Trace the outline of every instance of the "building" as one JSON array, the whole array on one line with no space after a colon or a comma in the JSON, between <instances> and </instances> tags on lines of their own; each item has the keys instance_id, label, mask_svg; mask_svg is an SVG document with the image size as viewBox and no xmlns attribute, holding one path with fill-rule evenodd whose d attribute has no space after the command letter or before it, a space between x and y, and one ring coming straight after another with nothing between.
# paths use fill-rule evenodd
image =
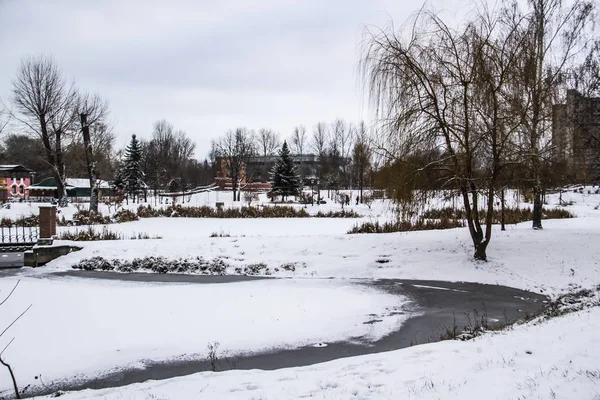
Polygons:
<instances>
[{"instance_id":1,"label":"building","mask_svg":"<svg viewBox=\"0 0 600 400\"><path fill-rule=\"evenodd\" d=\"M0 201L5 201L9 200L22 199L29 197L29 192L27 188L31 185L34 172L22 165L0 165Z\"/></svg>"},{"instance_id":2,"label":"building","mask_svg":"<svg viewBox=\"0 0 600 400\"><path fill-rule=\"evenodd\" d=\"M270 181L270 172L276 163L279 157L278 155L272 155L270 156L253 156L249 158L246 166L247 178L248 180L258 182L266 182ZM291 155L292 160L301 176L303 176L305 185L311 185L311 180L316 180L318 175L319 157L313 154Z\"/></svg>"},{"instance_id":3,"label":"building","mask_svg":"<svg viewBox=\"0 0 600 400\"><path fill-rule=\"evenodd\" d=\"M586 97L575 90L568 90L565 104L556 104L553 108L552 140L553 144L553 158L565 165L568 177L577 182L589 182L591 169L588 138L592 135L596 138L600 138L600 97Z\"/></svg>"},{"instance_id":4,"label":"building","mask_svg":"<svg viewBox=\"0 0 600 400\"><path fill-rule=\"evenodd\" d=\"M280 156L275 155L269 156L253 156L249 157L247 162L242 166L240 187L244 190L266 190L270 189L270 172ZM292 155L292 159L298 170L304 177L304 181L305 185L311 185L317 178L317 174L319 162L319 157L310 153L305 155ZM224 158L220 157L216 159L216 175L215 180L218 186L222 189L231 189L232 185L227 168L227 164Z\"/></svg>"},{"instance_id":5,"label":"building","mask_svg":"<svg viewBox=\"0 0 600 400\"><path fill-rule=\"evenodd\" d=\"M30 197L38 201L48 201L59 197L55 178L51 177L42 180L38 183L28 187ZM74 201L84 200L88 200L91 195L90 181L86 178L66 178L66 186L67 196ZM98 190L98 197L109 196L113 194L113 191L108 182L101 180L97 180L96 183Z\"/></svg>"},{"instance_id":6,"label":"building","mask_svg":"<svg viewBox=\"0 0 600 400\"><path fill-rule=\"evenodd\" d=\"M318 155L312 154L293 154L291 156L299 174L303 177L303 181L304 186L313 186L319 184L319 171L323 177L329 172L335 170L342 171L342 165L350 165L351 159L333 155L326 156L322 159ZM270 172L276 163L279 157L278 155L271 155L267 156L250 156L245 164L241 167L241 184L242 190L260 190L270 188ZM227 167L226 159L223 157L217 157L216 162L216 169L215 182L222 189L231 189L231 181ZM344 184L344 186L350 186L350 182Z\"/></svg>"}]
</instances>

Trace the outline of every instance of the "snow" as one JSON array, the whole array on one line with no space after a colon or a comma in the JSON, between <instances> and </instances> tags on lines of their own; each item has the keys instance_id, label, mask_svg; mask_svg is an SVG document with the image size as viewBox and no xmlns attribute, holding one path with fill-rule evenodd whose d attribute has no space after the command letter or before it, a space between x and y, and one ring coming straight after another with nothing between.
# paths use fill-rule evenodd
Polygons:
<instances>
[{"instance_id":1,"label":"snow","mask_svg":"<svg viewBox=\"0 0 600 400\"><path fill-rule=\"evenodd\" d=\"M249 205L244 202L233 202L231 191L219 191L213 190L185 196L185 203L180 196L176 198L175 203L187 206L208 206L215 207L216 202L223 202L225 208L238 208ZM294 207L299 209L304 208L311 214L315 214L320 211L325 213L331 211L339 211L343 209L340 204L329 198L334 196L332 191L328 197L328 193L325 189L320 195L326 200L327 204L308 206L296 203L273 203L269 201L265 193L259 193L259 202L252 202L252 205L261 205L276 206L281 205ZM376 217L381 216L390 217L390 212L393 208L388 201L376 200L370 208L363 204L355 205L356 191L343 191L350 194L353 200L349 208L366 217ZM10 209L0 209L0 217L8 217L13 218L23 215L39 214L38 207L40 203L13 202ZM148 202L132 203L124 203L119 207L135 211L141 205L145 206L149 205L155 208L166 208L173 203L173 199L148 196ZM67 219L71 219L73 214L77 211L77 207L87 208L89 203L71 203L66 207L58 209ZM105 215L113 215L117 209L102 202L99 205L99 211Z\"/></svg>"},{"instance_id":2,"label":"snow","mask_svg":"<svg viewBox=\"0 0 600 400\"><path fill-rule=\"evenodd\" d=\"M4 355L11 363L22 386L35 383L34 377L41 373L46 382L81 376L95 376L115 367L143 364L143 360L161 361L176 358L206 358L206 348L209 343L220 342L219 350L231 355L277 348L292 348L322 342L326 343L360 337L365 341L376 340L396 330L409 315L402 310L408 300L361 285L329 280L267 280L222 284L159 284L68 278L21 278L21 282L1 314L2 321L11 321L31 303L33 307L11 328L10 333L15 339ZM0 281L0 289L5 296L16 282L16 278L5 278ZM0 371L0 389L8 389L9 377L3 367ZM373 319L373 314L377 315L378 323L363 323Z\"/></svg>"},{"instance_id":3,"label":"snow","mask_svg":"<svg viewBox=\"0 0 600 400\"><path fill-rule=\"evenodd\" d=\"M66 400L87 399L250 399L281 400L310 398L341 399L534 399L597 399L600 374L597 361L600 356L600 308L596 307L538 324L519 326L502 333L488 334L471 341L448 341L422 345L391 352L341 359L311 366L270 371L253 370L249 371L208 372L160 381L149 381L115 389L91 390L69 393L61 397Z\"/></svg>"},{"instance_id":4,"label":"snow","mask_svg":"<svg viewBox=\"0 0 600 400\"><path fill-rule=\"evenodd\" d=\"M556 296L575 289L596 287L600 274L600 197L587 187L581 191L547 195L549 206L559 206L559 197L578 218L543 221L544 230L532 231L530 222L507 226L506 232L495 226L488 252L489 262L472 262L472 244L466 228L437 231L348 235L344 233L354 224L368 220L389 220L393 206L381 200L370 209L363 205L349 207L365 217L358 219L204 219L158 218L107 226L110 230L128 235L143 233L163 239L76 243L84 249L60 258L40 269L23 269L18 275L0 279L3 294L19 277L22 283L7 307L0 308L0 320L5 321L30 303L35 306L8 332L17 338L5 353L17 367L17 373L24 386L39 372L47 379L62 379L78 374L92 375L153 359L170 359L178 357L206 357L206 345L217 340L224 352L258 351L272 347L320 345L357 336L380 337L397 328L408 315L390 316L390 310L405 307L407 301L353 283L355 279L396 278L478 282L505 285ZM519 326L501 333L487 334L473 341L436 343L390 352L339 360L313 366L272 371L237 371L199 374L156 382L151 381L120 388L67 394L66 399L229 398L233 399L356 398L441 398L445 399L598 398L600 309L596 307L541 323ZM49 278L51 272L70 270L79 260L96 256L126 260L146 256L223 258L233 265L264 263L271 269L295 262L296 271L277 271L280 280L206 285L176 284L149 284L69 278ZM233 206L229 193L210 192L192 195L189 205L203 205L225 200L225 207ZM37 213L37 206L16 202L10 210L0 209L0 217ZM510 205L529 207L515 192L506 196ZM433 199L427 207L451 207L453 199ZM337 203L306 208L311 212L342 209ZM364 324L370 313L377 313L380 324ZM67 218L77 209L72 205L62 211ZM0 388L8 388L8 380L0 374ZM82 229L86 227L61 227L58 231ZM208 237L213 233L225 233L231 237ZM433 290L444 289L434 285L421 285Z\"/></svg>"},{"instance_id":5,"label":"snow","mask_svg":"<svg viewBox=\"0 0 600 400\"><path fill-rule=\"evenodd\" d=\"M600 270L600 241L600 211L591 210L588 217L582 218L544 221L544 230L532 231L530 223L511 225L503 232L496 226L488 250L489 261L485 264L472 262L472 244L466 228L437 231L350 235L344 234L347 225L353 221L321 219L253 219L241 220L177 219L173 218L149 219L131 223L110 225L111 230L127 233L145 232L151 235L160 234L164 239L96 242L77 242L84 249L51 262L43 271L68 270L80 260L96 256L129 260L144 256L164 256L168 258L195 257L200 255L206 259L223 258L234 267L261 262L273 269L289 262L303 266L294 272L280 270L277 274L284 277L359 278L371 279L379 278L421 279L476 282L505 285L552 295L563 293L573 285L592 287L597 283ZM222 231L233 236L209 238L210 233ZM42 270L34 270L27 273L42 273Z\"/></svg>"}]
</instances>

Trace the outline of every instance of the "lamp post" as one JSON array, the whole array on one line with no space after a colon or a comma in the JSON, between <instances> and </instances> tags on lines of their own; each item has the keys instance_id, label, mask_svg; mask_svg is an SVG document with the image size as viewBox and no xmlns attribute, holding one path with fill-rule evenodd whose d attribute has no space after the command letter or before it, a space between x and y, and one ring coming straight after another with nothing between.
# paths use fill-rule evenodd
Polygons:
<instances>
[{"instance_id":1,"label":"lamp post","mask_svg":"<svg viewBox=\"0 0 600 400\"><path fill-rule=\"evenodd\" d=\"M31 173L30 171L30 183L29 187L31 187L34 183L34 178L36 173L32 171ZM31 193L31 189L29 189L26 194L27 198L29 198Z\"/></svg>"}]
</instances>

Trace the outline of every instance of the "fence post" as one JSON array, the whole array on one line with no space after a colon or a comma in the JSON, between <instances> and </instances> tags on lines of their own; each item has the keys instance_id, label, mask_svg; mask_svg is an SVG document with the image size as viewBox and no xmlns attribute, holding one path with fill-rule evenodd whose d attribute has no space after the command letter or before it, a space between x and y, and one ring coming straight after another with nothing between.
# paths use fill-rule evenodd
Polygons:
<instances>
[{"instance_id":1,"label":"fence post","mask_svg":"<svg viewBox=\"0 0 600 400\"><path fill-rule=\"evenodd\" d=\"M53 205L44 205L39 207L40 212L39 215L39 239L48 239L53 237L56 233L56 207Z\"/></svg>"}]
</instances>

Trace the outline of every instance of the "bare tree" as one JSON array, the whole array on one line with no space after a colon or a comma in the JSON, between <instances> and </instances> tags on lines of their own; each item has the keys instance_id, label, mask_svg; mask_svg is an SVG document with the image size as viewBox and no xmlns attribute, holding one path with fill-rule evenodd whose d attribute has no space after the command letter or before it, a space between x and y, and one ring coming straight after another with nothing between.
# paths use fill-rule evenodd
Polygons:
<instances>
[{"instance_id":1,"label":"bare tree","mask_svg":"<svg viewBox=\"0 0 600 400\"><path fill-rule=\"evenodd\" d=\"M276 154L278 149L281 147L281 142L280 135L272 130L267 128L263 128L259 130L257 135L258 149L264 157Z\"/></svg>"},{"instance_id":2,"label":"bare tree","mask_svg":"<svg viewBox=\"0 0 600 400\"><path fill-rule=\"evenodd\" d=\"M186 132L179 130L176 131L173 125L163 119L155 123L150 142L143 143L143 158L144 172L147 176L148 182L156 195L158 189L166 186L168 182L177 179L185 181L191 181L190 177L186 176L193 155L195 150L195 143L187 136Z\"/></svg>"},{"instance_id":3,"label":"bare tree","mask_svg":"<svg viewBox=\"0 0 600 400\"><path fill-rule=\"evenodd\" d=\"M252 132L245 128L236 128L238 129L227 131L224 135L214 142L212 151L215 155L217 164L221 163L221 167L226 169L232 184L233 198L234 201L240 201L240 196L238 189L241 182L245 177L245 169L249 157L256 153Z\"/></svg>"},{"instance_id":4,"label":"bare tree","mask_svg":"<svg viewBox=\"0 0 600 400\"><path fill-rule=\"evenodd\" d=\"M300 156L299 169L298 169L300 174L302 185L304 181L305 172L303 162L303 156L304 156L307 144L307 139L306 128L303 124L295 127L292 136L292 145L295 153Z\"/></svg>"},{"instance_id":5,"label":"bare tree","mask_svg":"<svg viewBox=\"0 0 600 400\"><path fill-rule=\"evenodd\" d=\"M15 398L21 399L22 392L19 389L14 372L11 366L4 357L4 353L14 340L13 337L4 347L0 353L0 364L4 366L8 371L13 385L13 389L15 393ZM7 325L0 333L0 338L30 309L33 305L29 305L29 306ZM17 281L16 283L6 297L0 302L0 306L7 302L14 292L21 281Z\"/></svg>"},{"instance_id":6,"label":"bare tree","mask_svg":"<svg viewBox=\"0 0 600 400\"><path fill-rule=\"evenodd\" d=\"M259 163L260 175L263 179L269 175L269 167L271 163L267 161L267 157L276 155L278 150L281 146L281 140L279 134L270 129L261 128L256 135L257 150L264 159ZM258 171L249 171L253 173Z\"/></svg>"},{"instance_id":7,"label":"bare tree","mask_svg":"<svg viewBox=\"0 0 600 400\"><path fill-rule=\"evenodd\" d=\"M98 213L98 201L97 174L98 176L96 161L94 154L94 148L90 133L90 127L93 126L97 128L92 131L102 133L105 137L106 129L106 120L108 113L108 103L100 98L100 96L87 94L80 97L77 108L80 119L81 129L85 151L86 166L90 183L90 206L89 211Z\"/></svg>"},{"instance_id":8,"label":"bare tree","mask_svg":"<svg viewBox=\"0 0 600 400\"><path fill-rule=\"evenodd\" d=\"M324 178L325 171L325 167L327 163L327 149L328 139L329 133L327 124L324 122L319 122L314 126L313 130L313 134L310 145L312 149L318 158L317 183L317 191L320 197L320 191L321 183Z\"/></svg>"},{"instance_id":9,"label":"bare tree","mask_svg":"<svg viewBox=\"0 0 600 400\"><path fill-rule=\"evenodd\" d=\"M513 24L518 24L527 39L519 58L521 74L515 77L518 85L515 91L521 95L512 100L520 107L523 117L521 132L522 157L529 170L529 177L534 196L533 219L533 229L542 229L542 188L541 176L542 162L549 157L551 146L549 137L552 127L552 106L556 102L557 86L561 81L567 68L587 45L596 7L593 1L575 0L568 5L563 4L563 0L528 0L522 10L522 3L515 1L510 7L514 12Z\"/></svg>"},{"instance_id":10,"label":"bare tree","mask_svg":"<svg viewBox=\"0 0 600 400\"><path fill-rule=\"evenodd\" d=\"M352 149L352 137L354 129L341 119L337 119L332 124L329 139L329 146L328 144L331 171L328 175L338 177L335 179L339 182L340 173L344 180L342 183L347 187L349 187L351 179L348 167L348 161L350 157Z\"/></svg>"},{"instance_id":11,"label":"bare tree","mask_svg":"<svg viewBox=\"0 0 600 400\"><path fill-rule=\"evenodd\" d=\"M64 152L72 136L74 125L79 117L76 112L78 96L73 84L67 84L60 71L52 59L42 56L35 58L23 58L16 78L13 82L13 101L16 110L15 119L25 125L31 132L39 137L43 143L47 162L51 166L57 186L59 201L59 205L66 206L67 200Z\"/></svg>"},{"instance_id":12,"label":"bare tree","mask_svg":"<svg viewBox=\"0 0 600 400\"><path fill-rule=\"evenodd\" d=\"M327 124L323 122L319 122L314 126L312 139L310 144L312 149L317 155L321 156L325 156L327 152L327 147L328 129Z\"/></svg>"},{"instance_id":13,"label":"bare tree","mask_svg":"<svg viewBox=\"0 0 600 400\"><path fill-rule=\"evenodd\" d=\"M404 164L410 179L428 169L437 169L443 187L455 188L461 193L469 232L475 249L474 259L487 260L486 250L491 240L494 190L499 172L506 162L512 134L521 121L502 96L514 79L518 70L515 66L520 42L517 29L505 29L498 14L485 15L480 14L457 29L450 28L436 13L421 10L408 27L408 32L369 32L362 68L373 104L382 127L397 152L395 161ZM429 154L427 165L412 166L409 160L421 154ZM404 190L407 198L412 198L414 192L407 178L398 190ZM488 195L487 204L482 208L479 201L481 189ZM485 212L485 223L483 227L479 216L480 206Z\"/></svg>"},{"instance_id":14,"label":"bare tree","mask_svg":"<svg viewBox=\"0 0 600 400\"><path fill-rule=\"evenodd\" d=\"M600 39L595 39L590 43L588 51L581 63L573 66L567 71L564 85L568 88L572 88L580 92L584 97L596 97L600 96Z\"/></svg>"},{"instance_id":15,"label":"bare tree","mask_svg":"<svg viewBox=\"0 0 600 400\"><path fill-rule=\"evenodd\" d=\"M359 202L363 203L363 192L365 181L371 165L371 151L369 134L365 123L362 120L356 131L355 143L352 156L354 171L360 194Z\"/></svg>"},{"instance_id":16,"label":"bare tree","mask_svg":"<svg viewBox=\"0 0 600 400\"><path fill-rule=\"evenodd\" d=\"M0 135L2 134L8 125L10 121L10 112L5 108L3 103L0 100Z\"/></svg>"}]
</instances>

